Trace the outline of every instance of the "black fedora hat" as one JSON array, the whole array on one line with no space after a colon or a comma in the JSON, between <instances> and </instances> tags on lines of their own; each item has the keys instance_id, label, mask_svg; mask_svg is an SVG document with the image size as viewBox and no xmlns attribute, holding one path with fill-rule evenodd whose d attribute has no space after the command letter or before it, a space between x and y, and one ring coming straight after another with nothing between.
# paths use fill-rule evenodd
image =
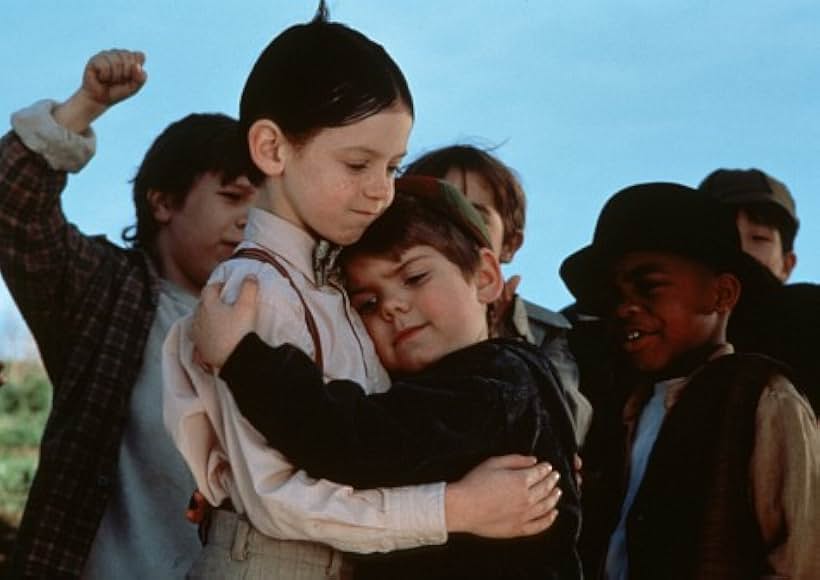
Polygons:
<instances>
[{"instance_id":1,"label":"black fedora hat","mask_svg":"<svg viewBox=\"0 0 820 580\"><path fill-rule=\"evenodd\" d=\"M675 183L654 182L635 185L619 191L608 200L598 218L592 243L566 258L561 265L560 275L584 312L603 314L611 302L609 278L614 261L632 251L656 251L674 253L704 264L719 272L731 272L739 277L745 292L764 293L777 288L777 281L766 268L742 251L734 216L730 209L705 192Z\"/></svg>"}]
</instances>

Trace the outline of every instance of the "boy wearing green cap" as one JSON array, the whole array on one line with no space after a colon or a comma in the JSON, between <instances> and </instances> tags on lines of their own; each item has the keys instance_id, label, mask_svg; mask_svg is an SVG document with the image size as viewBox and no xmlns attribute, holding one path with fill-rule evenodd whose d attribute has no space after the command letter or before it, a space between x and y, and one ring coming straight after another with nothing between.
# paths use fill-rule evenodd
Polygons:
<instances>
[{"instance_id":1,"label":"boy wearing green cap","mask_svg":"<svg viewBox=\"0 0 820 580\"><path fill-rule=\"evenodd\" d=\"M587 576L611 579L739 579L779 577L807 579L820 577L820 435L815 416L805 399L797 393L783 365L760 355L736 354L726 339L727 322L741 295L759 295L772 291L772 278L741 250L732 214L706 193L668 182L636 185L613 195L600 214L592 243L564 260L560 273L581 306L607 319L613 329L613 338L634 373L631 394L623 410L620 436L608 433L608 452L595 455L604 458L585 479L585 530L582 549Z\"/></svg>"},{"instance_id":2,"label":"boy wearing green cap","mask_svg":"<svg viewBox=\"0 0 820 580\"><path fill-rule=\"evenodd\" d=\"M578 492L570 469L576 449L572 425L554 369L535 347L516 339L488 339L487 305L495 301L503 285L497 259L491 250L483 219L461 194L446 182L424 177L398 178L395 201L354 246L343 249L340 260L351 302L361 316L381 360L394 379L391 391L369 396L353 381L332 381L325 385L315 363L293 346L268 347L253 333L253 309L222 306L214 291L203 295L208 315L199 315L194 339L204 359L219 367L242 413L268 441L312 474L362 488L458 479L481 459L504 453L526 453L550 462L561 478L558 485L562 494L560 514L550 530L533 538L503 542L453 535L445 546L391 554L359 563L356 578L580 578L580 565L575 546L580 520ZM224 364L223 360L243 335L242 340Z\"/></svg>"}]
</instances>

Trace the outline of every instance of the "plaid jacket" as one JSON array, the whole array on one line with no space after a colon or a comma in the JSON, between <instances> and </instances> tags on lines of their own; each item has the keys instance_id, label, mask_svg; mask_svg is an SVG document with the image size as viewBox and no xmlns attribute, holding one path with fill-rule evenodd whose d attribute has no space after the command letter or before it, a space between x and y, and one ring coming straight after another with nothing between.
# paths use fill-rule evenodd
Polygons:
<instances>
[{"instance_id":1,"label":"plaid jacket","mask_svg":"<svg viewBox=\"0 0 820 580\"><path fill-rule=\"evenodd\" d=\"M52 170L43 158L27 149L13 132L0 139L0 269L10 291L34 335L54 389L53 406L41 444L40 463L29 497L11 564L13 578L77 578L81 574L116 476L116 463L131 391L141 367L143 352L157 304L158 277L146 253L120 248L101 237L89 237L67 222L60 205L60 194L66 183L66 173Z\"/></svg>"}]
</instances>

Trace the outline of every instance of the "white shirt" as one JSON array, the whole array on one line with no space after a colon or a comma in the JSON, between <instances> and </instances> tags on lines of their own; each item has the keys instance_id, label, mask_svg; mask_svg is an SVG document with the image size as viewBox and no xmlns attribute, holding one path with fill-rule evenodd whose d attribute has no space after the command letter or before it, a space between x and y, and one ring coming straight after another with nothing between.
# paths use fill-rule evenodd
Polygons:
<instances>
[{"instance_id":1,"label":"white shirt","mask_svg":"<svg viewBox=\"0 0 820 580\"><path fill-rule=\"evenodd\" d=\"M165 425L191 469L199 489L213 506L229 497L238 513L245 513L258 530L274 538L315 541L343 550L362 553L393 550L444 543L447 537L444 513L444 483L387 489L359 490L324 480L316 480L290 464L282 454L267 446L263 438L240 414L226 385L192 362L192 344L188 337L190 316L174 324L165 343L163 356ZM308 233L268 212L252 209L241 247L261 247L273 253L287 270L308 305L317 324L323 351L325 379L349 378L365 386L370 393L389 389L388 377L358 316L351 309L342 289L333 285L315 286L311 259L316 242ZM209 280L225 282L223 298L230 303L236 298L242 279L253 273L260 284L260 306L256 332L270 344L292 343L313 356L314 344L305 322L302 304L289 282L269 265L255 260L230 259L218 267Z\"/></svg>"},{"instance_id":2,"label":"white shirt","mask_svg":"<svg viewBox=\"0 0 820 580\"><path fill-rule=\"evenodd\" d=\"M634 441L631 452L630 475L626 494L621 510L620 520L610 539L606 561L605 578L609 580L626 580L628 576L627 533L627 521L632 504L639 489L653 448L666 414L665 402L669 388L673 385L679 385L685 382L687 378L678 378L655 383L653 396L645 406L640 416Z\"/></svg>"}]
</instances>

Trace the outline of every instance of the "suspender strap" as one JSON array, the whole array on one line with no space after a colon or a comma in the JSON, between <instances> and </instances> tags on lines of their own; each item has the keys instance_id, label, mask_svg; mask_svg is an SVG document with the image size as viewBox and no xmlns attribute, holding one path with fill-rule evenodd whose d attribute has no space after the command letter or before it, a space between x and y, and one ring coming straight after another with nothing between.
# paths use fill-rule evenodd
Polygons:
<instances>
[{"instance_id":1,"label":"suspender strap","mask_svg":"<svg viewBox=\"0 0 820 580\"><path fill-rule=\"evenodd\" d=\"M268 264L275 268L288 282L299 298L302 304L306 326L313 340L315 352L315 363L323 373L323 356L318 327L303 295L286 269L275 257L271 252L258 248L241 248L232 255L230 259L243 258L257 260Z\"/></svg>"}]
</instances>

